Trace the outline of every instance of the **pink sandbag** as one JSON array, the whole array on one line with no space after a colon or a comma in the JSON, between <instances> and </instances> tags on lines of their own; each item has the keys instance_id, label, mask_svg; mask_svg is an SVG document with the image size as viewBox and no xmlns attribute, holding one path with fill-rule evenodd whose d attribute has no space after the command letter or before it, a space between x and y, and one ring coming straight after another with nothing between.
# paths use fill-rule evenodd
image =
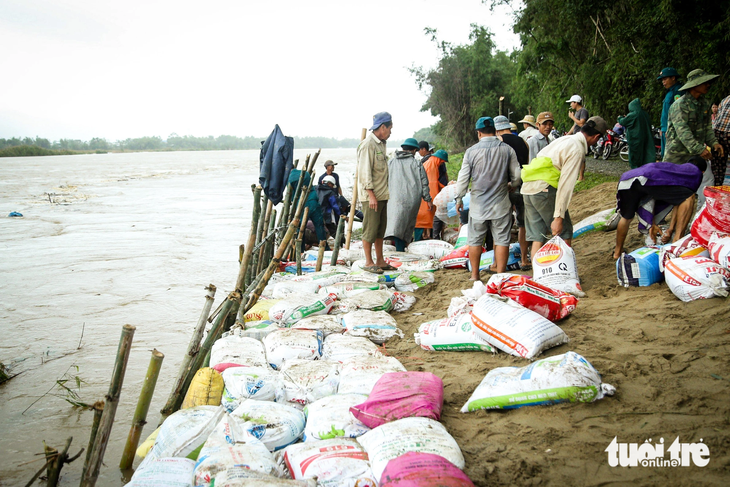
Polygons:
<instances>
[{"instance_id":1,"label":"pink sandbag","mask_svg":"<svg viewBox=\"0 0 730 487\"><path fill-rule=\"evenodd\" d=\"M691 226L691 233L694 239L703 246L707 247L711 235L715 232L722 234L730 234L730 186L713 186L704 188L704 193L706 200L705 207Z\"/></svg>"},{"instance_id":2,"label":"pink sandbag","mask_svg":"<svg viewBox=\"0 0 730 487\"><path fill-rule=\"evenodd\" d=\"M453 464L443 457L435 454L425 453L409 452L389 461L382 474L380 481L380 487L473 487L474 485L467 475Z\"/></svg>"},{"instance_id":3,"label":"pink sandbag","mask_svg":"<svg viewBox=\"0 0 730 487\"><path fill-rule=\"evenodd\" d=\"M377 381L365 403L350 407L350 412L364 424L372 429L389 422L408 417L426 417L439 421L443 404L443 381L437 376L428 372L421 372L408 371L404 372L390 372L385 374Z\"/></svg>"}]
</instances>

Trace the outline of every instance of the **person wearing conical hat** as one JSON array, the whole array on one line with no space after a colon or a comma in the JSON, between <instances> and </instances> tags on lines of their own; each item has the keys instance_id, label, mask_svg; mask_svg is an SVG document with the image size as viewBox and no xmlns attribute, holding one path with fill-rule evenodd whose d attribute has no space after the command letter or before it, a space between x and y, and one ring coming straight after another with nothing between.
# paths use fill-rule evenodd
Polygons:
<instances>
[{"instance_id":1,"label":"person wearing conical hat","mask_svg":"<svg viewBox=\"0 0 730 487\"><path fill-rule=\"evenodd\" d=\"M679 90L686 92L671 107L669 112L666 148L664 156L664 161L683 165L691 156L699 156L708 161L712 159L711 148L722 156L724 152L723 148L718 142L712 128L710 103L705 97L710 88L711 83L720 76L709 74L700 68L690 72L687 77L687 81ZM704 202L704 187L713 183L714 178L710 169L698 190L698 203L700 207Z\"/></svg>"},{"instance_id":2,"label":"person wearing conical hat","mask_svg":"<svg viewBox=\"0 0 730 487\"><path fill-rule=\"evenodd\" d=\"M517 123L522 123L524 130L518 134L522 138L526 141L530 138L538 134L539 132L536 126L536 121L534 115L528 114L521 120Z\"/></svg>"}]
</instances>

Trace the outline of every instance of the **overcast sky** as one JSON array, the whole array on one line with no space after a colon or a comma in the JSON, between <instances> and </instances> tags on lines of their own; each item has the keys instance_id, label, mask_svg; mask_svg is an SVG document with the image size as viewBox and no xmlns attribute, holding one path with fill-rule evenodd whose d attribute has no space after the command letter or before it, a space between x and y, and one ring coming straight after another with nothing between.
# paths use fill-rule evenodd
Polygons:
<instances>
[{"instance_id":1,"label":"overcast sky","mask_svg":"<svg viewBox=\"0 0 730 487\"><path fill-rule=\"evenodd\" d=\"M287 135L345 138L359 137L360 129L369 125L374 113L384 110L391 112L394 120L393 138L403 139L436 120L420 109L427 96L419 91L408 69L411 65L435 67L440 53L423 31L425 27L436 27L440 39L456 44L467 43L470 23L486 25L495 33L498 49L511 50L519 46L518 37L512 33L512 11L504 8L492 12L478 0L372 0L368 2L302 0L221 0L197 1L127 0L119 2L92 0L0 0L0 43L3 47L3 73L0 77L0 137L23 136L88 140L99 136L110 141L152 135L165 137L174 132L180 135L267 135L277 122Z\"/></svg>"}]
</instances>

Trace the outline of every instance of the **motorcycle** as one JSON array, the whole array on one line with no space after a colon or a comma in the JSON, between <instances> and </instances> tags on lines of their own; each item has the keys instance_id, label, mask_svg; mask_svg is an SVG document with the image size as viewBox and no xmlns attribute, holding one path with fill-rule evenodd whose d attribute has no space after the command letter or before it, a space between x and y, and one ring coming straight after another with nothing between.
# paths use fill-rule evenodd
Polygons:
<instances>
[{"instance_id":1,"label":"motorcycle","mask_svg":"<svg viewBox=\"0 0 730 487\"><path fill-rule=\"evenodd\" d=\"M652 131L653 141L655 148L656 153L655 160L658 161L661 159L661 140L660 129L652 126ZM622 161L628 162L629 158L629 148L624 135L621 142L622 146L619 152L619 155Z\"/></svg>"},{"instance_id":2,"label":"motorcycle","mask_svg":"<svg viewBox=\"0 0 730 487\"><path fill-rule=\"evenodd\" d=\"M617 151L616 145L619 138L615 132L611 130L607 130L606 134L600 138L596 144L591 147L594 159L602 158L604 160L608 160L612 154L613 154Z\"/></svg>"}]
</instances>

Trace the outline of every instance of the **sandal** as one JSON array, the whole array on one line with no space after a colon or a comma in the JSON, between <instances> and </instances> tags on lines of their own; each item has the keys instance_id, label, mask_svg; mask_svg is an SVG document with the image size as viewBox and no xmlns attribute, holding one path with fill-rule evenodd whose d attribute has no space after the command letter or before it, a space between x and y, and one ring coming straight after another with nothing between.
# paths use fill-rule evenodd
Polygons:
<instances>
[{"instance_id":1,"label":"sandal","mask_svg":"<svg viewBox=\"0 0 730 487\"><path fill-rule=\"evenodd\" d=\"M383 269L376 265L370 265L372 266L368 266L362 267L362 270L368 272L377 274L381 274L383 273Z\"/></svg>"},{"instance_id":2,"label":"sandal","mask_svg":"<svg viewBox=\"0 0 730 487\"><path fill-rule=\"evenodd\" d=\"M379 268L383 271L393 271L397 270L397 268L389 264L384 265L386 266L379 266Z\"/></svg>"},{"instance_id":3,"label":"sandal","mask_svg":"<svg viewBox=\"0 0 730 487\"><path fill-rule=\"evenodd\" d=\"M526 264L519 269L522 271L531 271L532 269L532 265L530 264Z\"/></svg>"}]
</instances>

